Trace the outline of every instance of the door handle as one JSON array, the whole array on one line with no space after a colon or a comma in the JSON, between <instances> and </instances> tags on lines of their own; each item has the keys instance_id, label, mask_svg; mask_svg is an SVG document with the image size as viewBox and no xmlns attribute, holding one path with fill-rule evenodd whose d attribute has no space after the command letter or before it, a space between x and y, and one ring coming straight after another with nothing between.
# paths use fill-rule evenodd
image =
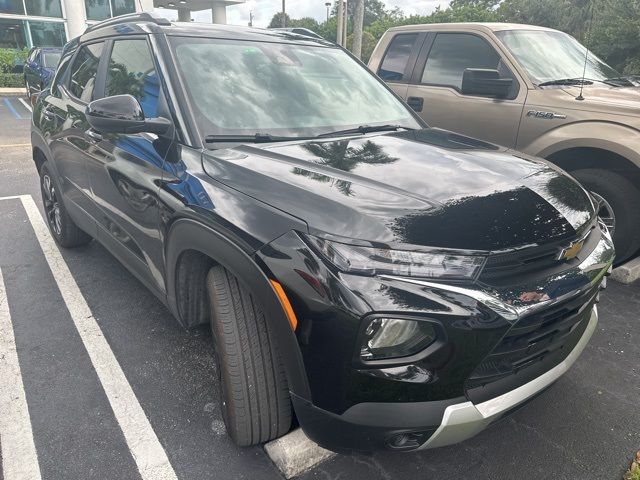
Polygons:
<instances>
[{"instance_id":1,"label":"door handle","mask_svg":"<svg viewBox=\"0 0 640 480\"><path fill-rule=\"evenodd\" d=\"M93 141L98 142L102 141L103 138L101 134L91 128L89 128L89 129L85 131L86 136L93 140Z\"/></svg>"},{"instance_id":2,"label":"door handle","mask_svg":"<svg viewBox=\"0 0 640 480\"><path fill-rule=\"evenodd\" d=\"M421 112L423 108L424 103L424 99L421 97L413 97L413 96L407 98L407 103L413 110L417 112Z\"/></svg>"}]
</instances>

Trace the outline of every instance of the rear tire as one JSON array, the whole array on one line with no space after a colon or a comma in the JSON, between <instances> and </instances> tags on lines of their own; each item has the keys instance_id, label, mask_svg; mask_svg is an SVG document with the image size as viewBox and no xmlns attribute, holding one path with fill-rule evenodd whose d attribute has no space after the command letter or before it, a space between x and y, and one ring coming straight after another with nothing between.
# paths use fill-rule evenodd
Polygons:
<instances>
[{"instance_id":1,"label":"rear tire","mask_svg":"<svg viewBox=\"0 0 640 480\"><path fill-rule=\"evenodd\" d=\"M640 191L628 180L620 175L610 171L597 169L581 169L570 173L588 190L593 192L603 198L613 211L615 218L615 229L613 235L613 239L616 251L616 264L622 263L640 249Z\"/></svg>"},{"instance_id":2,"label":"rear tire","mask_svg":"<svg viewBox=\"0 0 640 480\"><path fill-rule=\"evenodd\" d=\"M45 219L48 225L49 229L57 244L63 247L70 248L75 247L89 243L93 238L80 229L73 221L66 210L63 203L58 181L49 169L48 162L44 162L40 168L40 181L41 191L45 213Z\"/></svg>"},{"instance_id":3,"label":"rear tire","mask_svg":"<svg viewBox=\"0 0 640 480\"><path fill-rule=\"evenodd\" d=\"M219 373L221 408L227 432L238 446L255 445L281 436L289 430L291 424L292 410L284 367L263 311L253 297L230 272L220 266L215 266L207 274L207 287L211 308L211 323Z\"/></svg>"}]
</instances>

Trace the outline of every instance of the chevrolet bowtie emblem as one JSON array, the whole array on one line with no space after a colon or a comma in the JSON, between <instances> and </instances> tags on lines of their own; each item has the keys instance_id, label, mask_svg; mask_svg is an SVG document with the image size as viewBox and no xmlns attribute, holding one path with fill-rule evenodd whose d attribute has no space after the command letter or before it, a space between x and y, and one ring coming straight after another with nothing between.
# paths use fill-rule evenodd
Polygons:
<instances>
[{"instance_id":1,"label":"chevrolet bowtie emblem","mask_svg":"<svg viewBox=\"0 0 640 480\"><path fill-rule=\"evenodd\" d=\"M582 249L584 245L584 239L571 243L567 248L563 249L558 258L558 260L570 260L576 257Z\"/></svg>"}]
</instances>

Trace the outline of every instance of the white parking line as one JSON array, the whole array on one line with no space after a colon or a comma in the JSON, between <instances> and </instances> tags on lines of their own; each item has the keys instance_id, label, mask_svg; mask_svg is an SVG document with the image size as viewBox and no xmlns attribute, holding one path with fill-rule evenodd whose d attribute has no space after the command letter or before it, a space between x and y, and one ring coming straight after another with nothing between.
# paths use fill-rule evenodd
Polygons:
<instances>
[{"instance_id":1,"label":"white parking line","mask_svg":"<svg viewBox=\"0 0 640 480\"><path fill-rule=\"evenodd\" d=\"M32 108L31 107L23 98L19 97L19 100L29 112L32 112Z\"/></svg>"},{"instance_id":2,"label":"white parking line","mask_svg":"<svg viewBox=\"0 0 640 480\"><path fill-rule=\"evenodd\" d=\"M176 480L177 478L165 452L113 353L52 237L31 195L24 195L20 198L60 291L101 383L143 480Z\"/></svg>"},{"instance_id":3,"label":"white parking line","mask_svg":"<svg viewBox=\"0 0 640 480\"><path fill-rule=\"evenodd\" d=\"M40 480L41 477L25 393L20 370L12 324L3 277L0 269L0 440L2 447L2 467L4 480Z\"/></svg>"}]
</instances>

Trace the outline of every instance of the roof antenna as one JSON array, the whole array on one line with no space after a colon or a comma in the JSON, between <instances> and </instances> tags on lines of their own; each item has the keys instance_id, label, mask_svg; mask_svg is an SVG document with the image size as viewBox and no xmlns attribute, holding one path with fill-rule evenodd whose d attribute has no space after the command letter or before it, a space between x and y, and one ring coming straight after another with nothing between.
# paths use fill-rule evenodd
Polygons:
<instances>
[{"instance_id":1,"label":"roof antenna","mask_svg":"<svg viewBox=\"0 0 640 480\"><path fill-rule=\"evenodd\" d=\"M580 87L580 93L575 99L579 101L584 100L583 94L583 90L585 81L586 71L588 60L589 50L588 46L590 38L590 32L593 21L594 15L594 8L595 1L590 4L591 14L589 24L586 32L585 39L585 58L582 77Z\"/></svg>"}]
</instances>

